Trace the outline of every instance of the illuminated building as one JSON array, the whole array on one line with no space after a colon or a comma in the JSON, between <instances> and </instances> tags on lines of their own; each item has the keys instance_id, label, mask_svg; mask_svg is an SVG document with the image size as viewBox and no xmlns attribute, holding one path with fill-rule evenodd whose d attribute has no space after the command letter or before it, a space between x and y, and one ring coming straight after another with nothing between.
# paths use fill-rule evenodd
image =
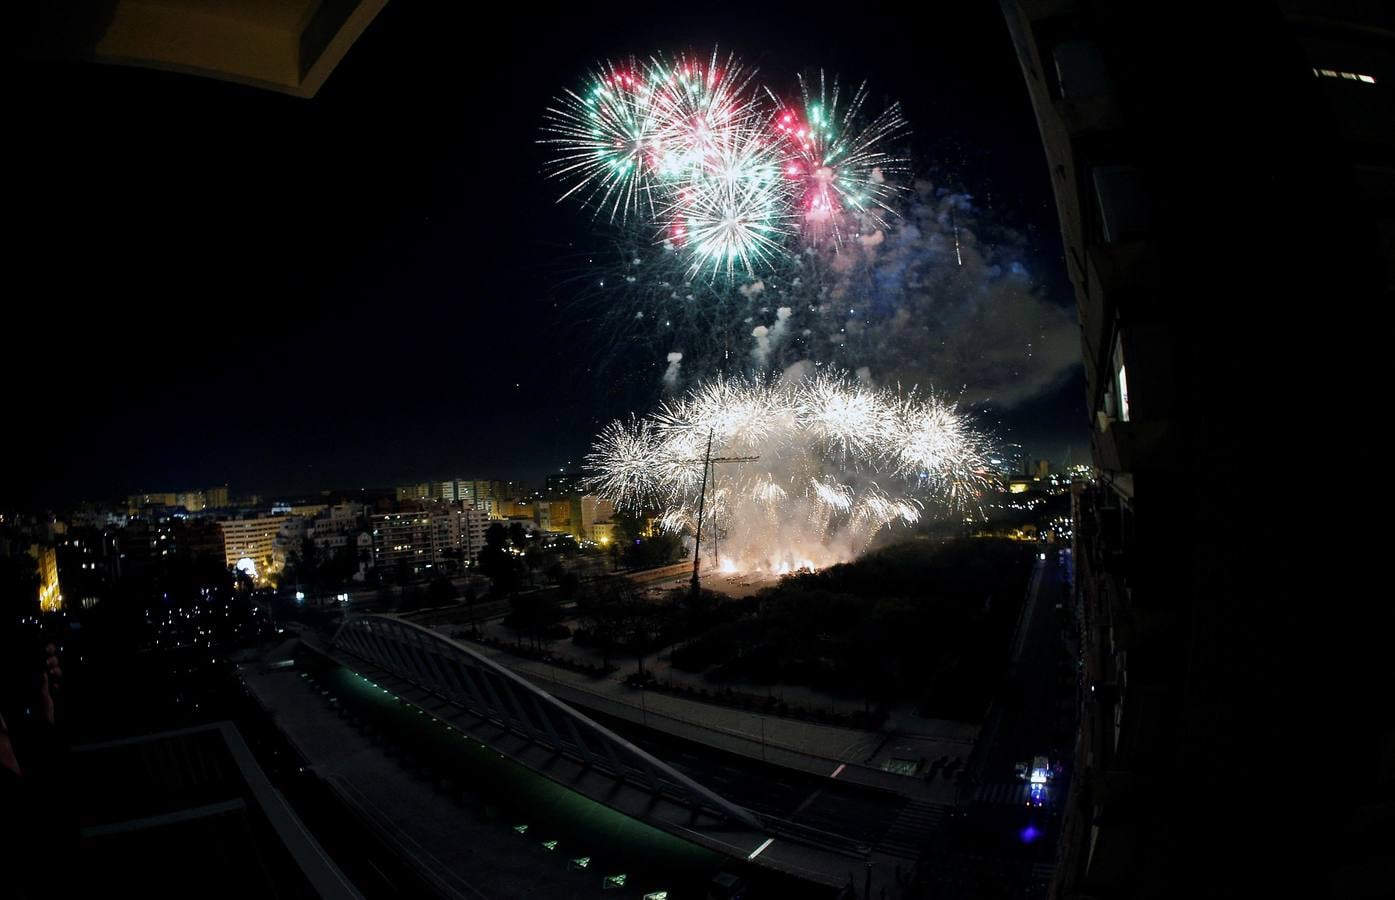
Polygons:
<instances>
[{"instance_id":1,"label":"illuminated building","mask_svg":"<svg viewBox=\"0 0 1395 900\"><path fill-rule=\"evenodd\" d=\"M189 512L200 512L208 509L221 508L228 506L228 486L223 486L200 490L194 490L174 492L144 492L131 495L127 498L127 513L133 515L150 508L182 508Z\"/></svg>"},{"instance_id":2,"label":"illuminated building","mask_svg":"<svg viewBox=\"0 0 1395 900\"><path fill-rule=\"evenodd\" d=\"M300 503L278 502L272 506L270 511L272 515L282 515L304 517L315 517L330 508L326 503Z\"/></svg>"},{"instance_id":3,"label":"illuminated building","mask_svg":"<svg viewBox=\"0 0 1395 900\"><path fill-rule=\"evenodd\" d=\"M365 530L363 525L366 509L365 505L345 501L329 508L315 517L311 524L310 536L319 550L333 552L350 544L350 539Z\"/></svg>"},{"instance_id":4,"label":"illuminated building","mask_svg":"<svg viewBox=\"0 0 1395 900\"><path fill-rule=\"evenodd\" d=\"M419 483L415 484L404 485L396 487L396 498L399 502L403 501L431 499L432 485L429 483Z\"/></svg>"},{"instance_id":5,"label":"illuminated building","mask_svg":"<svg viewBox=\"0 0 1395 900\"><path fill-rule=\"evenodd\" d=\"M520 513L514 502L524 495L522 484L516 481L482 480L456 480L456 500L467 503L482 511L489 518L499 520L522 514L532 515L531 507L526 513Z\"/></svg>"},{"instance_id":6,"label":"illuminated building","mask_svg":"<svg viewBox=\"0 0 1395 900\"><path fill-rule=\"evenodd\" d=\"M573 533L572 501L568 498L559 500L539 500L534 502L534 520L540 530L545 532L564 533ZM576 525L579 530L580 524L577 520ZM578 507L578 519L580 511Z\"/></svg>"},{"instance_id":7,"label":"illuminated building","mask_svg":"<svg viewBox=\"0 0 1395 900\"><path fill-rule=\"evenodd\" d=\"M45 545L32 545L30 552L36 561L39 580L38 595L39 608L43 612L57 612L63 609L63 596L60 589L57 559L57 555L54 547Z\"/></svg>"},{"instance_id":8,"label":"illuminated building","mask_svg":"<svg viewBox=\"0 0 1395 900\"><path fill-rule=\"evenodd\" d=\"M434 501L421 504L417 509L404 509L395 513L381 513L370 516L373 566L391 570L404 567L410 574L419 574L432 568L457 569L474 560L483 546L487 521L483 512L464 504L449 504Z\"/></svg>"},{"instance_id":9,"label":"illuminated building","mask_svg":"<svg viewBox=\"0 0 1395 900\"><path fill-rule=\"evenodd\" d=\"M178 494L171 492L139 493L128 497L127 502L128 513L133 515L149 507L174 507L178 505Z\"/></svg>"},{"instance_id":10,"label":"illuminated building","mask_svg":"<svg viewBox=\"0 0 1395 900\"><path fill-rule=\"evenodd\" d=\"M609 529L602 526L609 526L614 514L614 504L609 500L593 495L588 494L580 497L578 502L579 508L580 529L576 536L580 539L598 540L597 535L603 532L608 534Z\"/></svg>"},{"instance_id":11,"label":"illuminated building","mask_svg":"<svg viewBox=\"0 0 1395 900\"><path fill-rule=\"evenodd\" d=\"M615 524L611 522L595 522L588 530L588 539L603 546L607 546L614 540Z\"/></svg>"},{"instance_id":12,"label":"illuminated building","mask_svg":"<svg viewBox=\"0 0 1395 900\"><path fill-rule=\"evenodd\" d=\"M537 501L526 499L509 499L500 501L488 500L484 501L488 504L487 514L492 518L497 519L524 518L533 519L535 515L535 505Z\"/></svg>"},{"instance_id":13,"label":"illuminated building","mask_svg":"<svg viewBox=\"0 0 1395 900\"><path fill-rule=\"evenodd\" d=\"M273 569L273 548L277 536L288 517L279 515L254 518L245 518L221 520L218 525L223 537L225 563L229 566L236 566L240 560L249 559L254 563L258 572L264 577Z\"/></svg>"},{"instance_id":14,"label":"illuminated building","mask_svg":"<svg viewBox=\"0 0 1395 900\"><path fill-rule=\"evenodd\" d=\"M1294 564L1251 523L1291 521L1299 493L1268 492L1234 503L1246 484L1285 478L1278 459L1330 457L1334 432L1366 415L1370 399L1344 385L1384 351L1349 312L1387 307L1395 289L1395 128L1389 91L1395 78L1395 31L1381 5L1301 0L1194 8L1081 0L1000 0L1043 141L1080 322L1095 481L1073 483L1073 571L1081 651L1080 724L1052 896L1377 896L1362 886L1387 851L1391 814L1375 805L1395 787L1395 768L1380 765L1379 719L1360 691L1377 680L1361 669L1380 654L1355 652L1350 635L1371 630L1371 615L1357 600L1335 613L1316 599L1343 595L1338 567ZM1297 726L1332 744L1333 765L1311 797L1284 788L1294 774L1283 748ZM1312 559L1367 559L1334 530L1308 537ZM1283 447L1260 473L1254 470L1254 446ZM1329 347L1337 364L1309 360Z\"/></svg>"}]
</instances>

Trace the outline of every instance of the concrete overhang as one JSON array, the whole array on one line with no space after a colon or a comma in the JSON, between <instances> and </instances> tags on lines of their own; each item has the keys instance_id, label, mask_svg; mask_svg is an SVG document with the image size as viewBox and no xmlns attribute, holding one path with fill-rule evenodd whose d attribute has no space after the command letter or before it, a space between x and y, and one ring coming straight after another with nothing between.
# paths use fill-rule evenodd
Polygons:
<instances>
[{"instance_id":1,"label":"concrete overhang","mask_svg":"<svg viewBox=\"0 0 1395 900\"><path fill-rule=\"evenodd\" d=\"M385 5L388 0L108 0L59 4L57 10L44 0L37 0L27 12L32 20L29 50L37 55L82 59L94 62L150 68L223 80L306 98L313 97L345 54Z\"/></svg>"}]
</instances>

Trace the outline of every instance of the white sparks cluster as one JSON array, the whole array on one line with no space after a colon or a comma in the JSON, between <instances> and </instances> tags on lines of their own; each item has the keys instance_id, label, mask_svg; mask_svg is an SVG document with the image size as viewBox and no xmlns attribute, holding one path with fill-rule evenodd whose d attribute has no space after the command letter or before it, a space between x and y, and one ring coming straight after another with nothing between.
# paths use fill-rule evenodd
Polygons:
<instances>
[{"instance_id":1,"label":"white sparks cluster","mask_svg":"<svg viewBox=\"0 0 1395 900\"><path fill-rule=\"evenodd\" d=\"M721 569L736 571L785 571L802 567L819 567L855 557L880 530L896 523L915 524L929 505L948 511L972 507L992 480L986 458L990 444L952 404L933 396L873 389L839 374L822 374L801 382L717 378L644 418L612 423L600 434L587 461L594 471L590 489L624 507L659 510L659 526L670 531L695 530L709 443L711 447L703 521L704 540L717 544Z\"/></svg>"}]
</instances>

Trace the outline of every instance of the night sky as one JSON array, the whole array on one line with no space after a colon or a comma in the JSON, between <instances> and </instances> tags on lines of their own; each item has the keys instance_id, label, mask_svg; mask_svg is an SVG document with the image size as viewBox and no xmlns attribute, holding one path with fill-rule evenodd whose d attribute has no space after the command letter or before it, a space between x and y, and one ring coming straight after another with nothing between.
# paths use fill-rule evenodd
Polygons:
<instances>
[{"instance_id":1,"label":"night sky","mask_svg":"<svg viewBox=\"0 0 1395 900\"><path fill-rule=\"evenodd\" d=\"M9 111L11 288L6 306L9 461L0 477L0 505L54 506L147 490L179 490L229 482L237 492L310 493L322 488L388 485L432 477L540 477L578 460L598 427L642 398L655 399L663 360L637 354L597 375L603 327L568 287L598 235L587 213L554 202L558 189L540 175L545 152L536 144L544 106L600 57L722 46L782 82L815 65L900 99L914 128L912 150L920 172L972 195L984 218L1023 235L1022 258L1045 304L1073 307L1040 140L1005 27L996 9L943 9L916 17L864 5L836 17L677 9L670 15L551 16L507 32L479 22L428 17L420 4L388 4L311 101L204 79L126 68L44 62L25 65ZM1050 377L1036 395L987 412L999 437L1024 443L1030 456L1088 456L1082 377L1078 365Z\"/></svg>"}]
</instances>

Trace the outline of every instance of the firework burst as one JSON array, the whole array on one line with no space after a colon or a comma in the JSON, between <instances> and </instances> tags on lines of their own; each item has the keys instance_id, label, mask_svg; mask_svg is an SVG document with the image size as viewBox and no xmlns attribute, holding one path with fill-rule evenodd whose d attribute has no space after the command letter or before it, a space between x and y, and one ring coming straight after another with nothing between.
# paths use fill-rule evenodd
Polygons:
<instances>
[{"instance_id":1,"label":"firework burst","mask_svg":"<svg viewBox=\"0 0 1395 900\"><path fill-rule=\"evenodd\" d=\"M787 106L776 113L772 127L786 140L788 157L783 171L793 185L797 208L806 238L814 243L830 238L840 244L859 218L884 229L896 214L897 194L906 188L893 179L910 174L909 161L887 148L910 131L898 104L893 104L863 125L863 108L868 100L865 83L852 93L851 99L840 109L840 86L835 79L830 86L821 70L815 90L802 76L799 83L803 109Z\"/></svg>"},{"instance_id":2,"label":"firework burst","mask_svg":"<svg viewBox=\"0 0 1395 900\"><path fill-rule=\"evenodd\" d=\"M625 221L630 215L654 211L658 171L652 160L664 157L666 121L653 101L656 89L645 66L632 59L625 63L605 62L589 76L589 86L580 93L568 89L545 114L545 143L558 151L548 165L548 175L568 185L560 199L575 197L609 215L610 221Z\"/></svg>"},{"instance_id":3,"label":"firework burst","mask_svg":"<svg viewBox=\"0 0 1395 900\"><path fill-rule=\"evenodd\" d=\"M887 148L909 131L897 104L863 124L866 88L859 88L841 109L836 80L829 89L820 74L817 94L801 79L802 109L755 85L754 73L729 54L724 60L714 52L709 59L685 55L600 64L580 91L565 91L545 113L543 142L555 151L546 172L565 185L562 198L576 198L618 224L642 219L657 239L684 248L690 276L756 277L793 253L794 236L803 235L813 245L832 234L836 244L866 223L882 225L894 214L895 178L909 173L908 163Z\"/></svg>"},{"instance_id":4,"label":"firework burst","mask_svg":"<svg viewBox=\"0 0 1395 900\"><path fill-rule=\"evenodd\" d=\"M693 277L743 274L754 279L758 271L768 270L784 251L789 233L789 185L781 176L781 161L776 148L757 133L729 133L713 147L702 170L678 191L666 213L671 222L666 228L672 242L689 247L689 274Z\"/></svg>"},{"instance_id":5,"label":"firework burst","mask_svg":"<svg viewBox=\"0 0 1395 900\"><path fill-rule=\"evenodd\" d=\"M792 568L821 566L852 558L884 527L917 522L929 503L941 511L961 512L972 508L992 480L985 459L990 444L952 404L932 396L872 389L835 373L800 381L715 378L645 418L614 423L602 432L587 460L594 471L590 489L622 506L658 509L660 526L677 532L695 528L709 440L712 448L704 521L720 548L719 565L732 570L788 571Z\"/></svg>"}]
</instances>

